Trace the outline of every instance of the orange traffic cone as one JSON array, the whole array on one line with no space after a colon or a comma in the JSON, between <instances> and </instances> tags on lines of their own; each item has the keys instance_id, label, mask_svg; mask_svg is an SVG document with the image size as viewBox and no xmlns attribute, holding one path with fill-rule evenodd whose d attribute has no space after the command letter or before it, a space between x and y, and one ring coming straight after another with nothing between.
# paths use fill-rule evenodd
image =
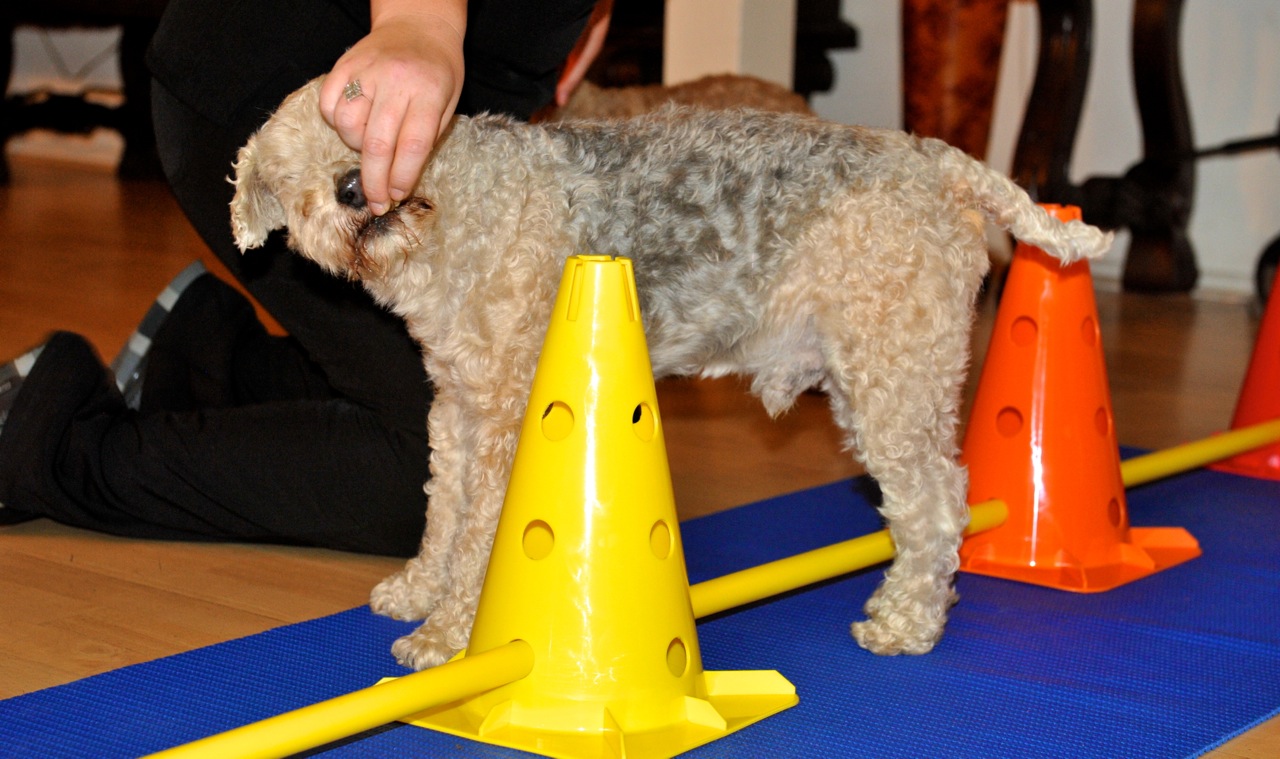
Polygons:
<instances>
[{"instance_id":1,"label":"orange traffic cone","mask_svg":"<svg viewBox=\"0 0 1280 759\"><path fill-rule=\"evenodd\" d=\"M1233 430L1273 420L1280 419L1280 289L1280 274L1278 272L1257 338L1250 364L1244 380L1231 426ZM1233 457L1217 464L1213 468L1254 477L1280 480L1280 441Z\"/></svg>"},{"instance_id":2,"label":"orange traffic cone","mask_svg":"<svg viewBox=\"0 0 1280 759\"><path fill-rule=\"evenodd\" d=\"M1080 592L1096 592L1110 589L1200 555L1197 540L1180 528L1130 528L1091 278L1087 261L1065 266L1038 248L1019 243L1012 262L964 442L963 459L969 468L971 504L998 497L1007 503L1010 516L1003 526L969 538L961 548L961 570ZM1062 220L1080 219L1079 208L1044 206Z\"/></svg>"}]
</instances>

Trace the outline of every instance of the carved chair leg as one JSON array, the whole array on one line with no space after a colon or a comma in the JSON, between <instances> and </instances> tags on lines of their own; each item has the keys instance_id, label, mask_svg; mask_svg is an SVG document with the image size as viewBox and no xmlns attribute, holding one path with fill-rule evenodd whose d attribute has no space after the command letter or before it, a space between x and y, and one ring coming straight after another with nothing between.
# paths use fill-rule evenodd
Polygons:
<instances>
[{"instance_id":1,"label":"carved chair leg","mask_svg":"<svg viewBox=\"0 0 1280 759\"><path fill-rule=\"evenodd\" d=\"M1081 115L1091 60L1093 16L1092 0L1038 0L1040 49L1035 79L1016 146L1013 162L1013 178L1038 201L1081 205L1077 190L1067 178Z\"/></svg>"},{"instance_id":2,"label":"carved chair leg","mask_svg":"<svg viewBox=\"0 0 1280 759\"><path fill-rule=\"evenodd\" d=\"M1159 292L1179 292L1193 289L1199 273L1186 230L1194 196L1194 151L1189 114L1181 76L1179 34L1183 0L1136 0L1132 25L1133 73L1143 137L1143 159L1122 177L1093 177L1079 187L1069 182L1069 169L1084 98L1092 46L1093 0L1039 0L1041 48L1036 77L1014 156L1013 177L1039 201L1080 205L1085 220L1108 228L1128 227L1132 233L1122 281L1126 289Z\"/></svg>"},{"instance_id":3,"label":"carved chair leg","mask_svg":"<svg viewBox=\"0 0 1280 759\"><path fill-rule=\"evenodd\" d=\"M1195 287L1199 270L1187 231L1194 198L1195 180L1194 146L1189 112L1180 65L1180 35L1183 0L1137 0L1134 10L1132 41L1134 77L1143 141L1143 160L1126 175L1126 180L1136 183L1147 200L1143 214L1129 222L1132 237L1122 281L1126 289L1159 292L1185 292Z\"/></svg>"}]
</instances>

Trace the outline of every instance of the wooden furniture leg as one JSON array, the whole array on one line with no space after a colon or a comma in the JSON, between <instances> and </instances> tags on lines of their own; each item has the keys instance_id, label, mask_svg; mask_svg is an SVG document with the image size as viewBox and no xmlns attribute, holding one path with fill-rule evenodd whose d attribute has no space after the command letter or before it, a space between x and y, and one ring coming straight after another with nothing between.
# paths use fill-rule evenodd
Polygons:
<instances>
[{"instance_id":1,"label":"wooden furniture leg","mask_svg":"<svg viewBox=\"0 0 1280 759\"><path fill-rule=\"evenodd\" d=\"M1036 74L1015 149L1012 174L1014 179L1038 201L1080 204L1067 176L1082 110L1092 50L1092 0L1039 0L1039 55Z\"/></svg>"},{"instance_id":2,"label":"wooden furniture leg","mask_svg":"<svg viewBox=\"0 0 1280 759\"><path fill-rule=\"evenodd\" d=\"M1009 0L905 0L902 4L904 119L906 129L917 134L940 138L980 158L985 156L987 150Z\"/></svg>"},{"instance_id":3,"label":"wooden furniture leg","mask_svg":"<svg viewBox=\"0 0 1280 759\"><path fill-rule=\"evenodd\" d=\"M1195 287L1199 271L1187 231L1194 198L1195 182L1194 146L1188 106L1180 67L1180 35L1183 0L1137 0L1134 11L1132 48L1135 85L1143 139L1143 160L1126 174L1126 179L1138 184L1147 200L1139 217L1128 221L1132 236L1123 276L1125 289L1143 291L1185 292Z\"/></svg>"},{"instance_id":4,"label":"wooden furniture leg","mask_svg":"<svg viewBox=\"0 0 1280 759\"><path fill-rule=\"evenodd\" d=\"M1077 187L1069 182L1068 171L1081 113L1091 53L1093 14L1092 0L1039 0L1041 47L1036 76L1014 157L1013 177L1041 202L1069 203L1080 206L1086 221L1108 228L1128 227L1132 234L1122 281L1127 290L1154 292L1185 292L1194 288L1199 273L1187 231L1194 195L1195 173L1192 131L1181 71L1179 37L1183 0L1136 0L1132 25L1133 74L1143 139L1143 159L1120 177L1093 177Z\"/></svg>"}]
</instances>

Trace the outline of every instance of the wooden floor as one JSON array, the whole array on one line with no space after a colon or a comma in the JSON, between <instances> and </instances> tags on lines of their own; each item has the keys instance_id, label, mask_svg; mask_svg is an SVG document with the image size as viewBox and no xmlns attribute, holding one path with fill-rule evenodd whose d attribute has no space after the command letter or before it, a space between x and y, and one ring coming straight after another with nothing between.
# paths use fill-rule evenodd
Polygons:
<instances>
[{"instance_id":1,"label":"wooden floor","mask_svg":"<svg viewBox=\"0 0 1280 759\"><path fill-rule=\"evenodd\" d=\"M131 541L78 531L42 520L0 530L0 699L66 682L89 675L362 605L372 584L399 565L399 561L308 549ZM0 189L0 361L40 343L52 329L70 329L84 334L109 361L161 288L195 257L217 268L160 183L119 183L107 168L15 156L11 186ZM1246 302L1116 294L1099 285L1098 303L1119 438L1124 444L1159 448L1203 437L1228 426L1257 326L1253 310ZM662 382L659 391L678 506L684 518L847 477L859 471L841 449L820 397L808 394L781 422L771 422L734 380ZM1280 719L1275 719L1215 751L1212 757L1270 757L1280 755ZM994 307L987 303L975 335L978 367Z\"/></svg>"}]
</instances>

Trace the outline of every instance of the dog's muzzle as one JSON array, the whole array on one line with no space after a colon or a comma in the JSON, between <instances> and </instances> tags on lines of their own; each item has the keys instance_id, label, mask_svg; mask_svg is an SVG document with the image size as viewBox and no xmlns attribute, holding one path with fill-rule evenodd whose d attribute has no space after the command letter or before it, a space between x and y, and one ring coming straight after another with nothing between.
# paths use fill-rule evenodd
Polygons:
<instances>
[{"instance_id":1,"label":"dog's muzzle","mask_svg":"<svg viewBox=\"0 0 1280 759\"><path fill-rule=\"evenodd\" d=\"M366 206L366 200L362 186L360 168L353 168L339 179L336 186L336 199L339 204L356 210L363 210Z\"/></svg>"}]
</instances>

